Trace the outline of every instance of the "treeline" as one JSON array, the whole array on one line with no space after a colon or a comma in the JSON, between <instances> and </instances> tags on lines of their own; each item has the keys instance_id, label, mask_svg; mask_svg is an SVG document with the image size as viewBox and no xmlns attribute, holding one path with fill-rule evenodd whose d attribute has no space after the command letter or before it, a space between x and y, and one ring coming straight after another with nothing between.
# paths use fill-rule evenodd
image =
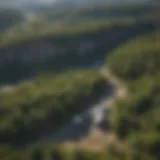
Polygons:
<instances>
[{"instance_id":1,"label":"treeline","mask_svg":"<svg viewBox=\"0 0 160 160\"><path fill-rule=\"evenodd\" d=\"M151 14L157 14L159 9L159 6L153 5L143 5L145 4L137 5L133 5L135 4L130 5L126 5L120 4L122 5L103 5L88 7L87 9L87 7L76 12L78 13L75 14L75 18L80 19L105 19L105 18L109 19L130 18L137 18L141 16L145 16Z\"/></svg>"},{"instance_id":2,"label":"treeline","mask_svg":"<svg viewBox=\"0 0 160 160\"><path fill-rule=\"evenodd\" d=\"M1 35L1 43L9 43L7 42L13 43L14 41L18 41L43 37L47 36L51 36L77 34L81 34L84 32L88 32L98 30L98 32L101 28L113 27L111 26L129 23L134 23L138 21L140 22L144 19L149 17L152 18L158 17L159 13L160 5L145 5L116 5L110 6L106 5L100 6L91 6L79 8L63 10L61 11L56 8L52 9L49 11L41 13L37 15L38 20L29 21L21 26L21 24L17 26L12 28L13 24L20 22L24 19L24 15L20 12L15 10L0 9L0 19L2 23L3 28L8 28L5 24L11 23L12 24L8 31ZM54 21L50 21L51 18ZM115 25L114 21L117 21Z\"/></svg>"},{"instance_id":3,"label":"treeline","mask_svg":"<svg viewBox=\"0 0 160 160\"><path fill-rule=\"evenodd\" d=\"M71 68L88 67L99 66L103 64L105 55L110 53L110 50L112 50L119 45L123 43L129 39L137 35L147 33L152 31L156 29L156 25L155 20L149 19L141 21L137 22L132 21L116 21L110 24L109 24L104 21L100 23L95 21L83 24L79 26L70 26L71 28L66 27L65 29L61 27L60 32L56 31L54 37L52 34L39 37L39 38L31 34L31 37L29 39L30 33L28 33L26 37L25 34L21 34L23 40L18 39L18 34L16 34L14 41L6 41L6 46L2 45L0 48L0 72L1 76L0 79L0 83L5 84L10 83L14 83L21 80L38 74L44 72L56 72L61 70L67 70Z\"/></svg>"},{"instance_id":4,"label":"treeline","mask_svg":"<svg viewBox=\"0 0 160 160\"><path fill-rule=\"evenodd\" d=\"M121 140L125 143L126 147L123 152L127 154L126 160L136 160L141 159L149 160L153 159L156 160L160 159L160 154L159 150L160 146L160 115L159 117L160 109L160 62L160 37L159 30L150 35L145 36L131 41L117 49L110 57L107 62L108 65L112 72L119 78L125 82L128 86L130 94L126 100L119 100L116 104L111 111L110 119L111 127Z\"/></svg>"},{"instance_id":5,"label":"treeline","mask_svg":"<svg viewBox=\"0 0 160 160\"><path fill-rule=\"evenodd\" d=\"M146 75L154 75L159 73L160 67L159 59L160 59L160 33L158 30L151 35L147 35L142 38L138 38L134 40L131 40L131 42L127 42L127 44L122 45L120 48L116 49L114 53L112 53L107 62L110 68L114 73L117 76L126 81L130 81L139 79L139 77Z\"/></svg>"},{"instance_id":6,"label":"treeline","mask_svg":"<svg viewBox=\"0 0 160 160\"><path fill-rule=\"evenodd\" d=\"M99 21L95 20L89 21L88 22L84 21L77 23L68 23L64 22L58 23L49 23L45 21L43 22L36 22L36 21L31 23L19 26L17 26L8 30L1 35L1 42L0 44L1 46L10 44L19 43L26 41L37 39L43 39L51 37L56 37L60 39L62 37L77 36L82 35L95 33L102 32L113 27L124 27L128 25L129 26L133 24L135 24L135 20L131 19L133 20L128 20L122 21L124 20L110 22L110 21L105 20ZM64 26L65 24L65 28Z\"/></svg>"},{"instance_id":7,"label":"treeline","mask_svg":"<svg viewBox=\"0 0 160 160\"><path fill-rule=\"evenodd\" d=\"M30 22L27 24L17 26L9 29L1 35L1 41L0 46L11 44L24 42L22 41L28 41L36 39L43 39L52 37L56 37L61 38L71 36L76 36L89 34L102 32L113 28L118 28L137 26L142 26L146 24L152 24L156 26L157 24L159 12L156 14L149 14L142 16L137 17L139 18L133 18L135 17L129 18L107 19L100 20L100 19L83 20L78 21L71 18L66 21L55 22L41 21L34 21Z\"/></svg>"},{"instance_id":8,"label":"treeline","mask_svg":"<svg viewBox=\"0 0 160 160\"><path fill-rule=\"evenodd\" d=\"M97 70L93 70L73 71L63 74L53 76L49 76L45 75L28 82L25 82L15 87L9 91L0 93L0 138L1 136L0 144L17 145L23 145L42 136L47 133L56 131L58 128L66 123L77 113L81 112L86 109L90 103L96 101L104 92L106 88L106 84L105 80L101 76Z\"/></svg>"},{"instance_id":9,"label":"treeline","mask_svg":"<svg viewBox=\"0 0 160 160\"><path fill-rule=\"evenodd\" d=\"M140 16L145 16L151 14L157 14L159 9L159 7L158 5L138 4L133 5L135 4L128 5L130 4L125 4L115 5L117 4L111 5L106 4L100 5L94 5L90 4L90 5L83 7L78 7L80 8L75 7L75 8L72 7L64 9L53 8L49 9L46 11L42 11L41 14L46 19L50 21L65 20L74 20L78 21L83 20L102 19L108 19L129 18L136 18Z\"/></svg>"},{"instance_id":10,"label":"treeline","mask_svg":"<svg viewBox=\"0 0 160 160\"><path fill-rule=\"evenodd\" d=\"M105 152L103 151L87 151L83 149L76 149L72 150L64 148L64 146L62 145L58 146L52 145L46 145L46 146L39 148L30 149L24 152L20 151L13 150L13 149L6 146L3 146L3 151L1 150L2 155L5 157L5 159L3 160L106 160L107 156ZM2 157L3 158L2 156L0 158Z\"/></svg>"}]
</instances>

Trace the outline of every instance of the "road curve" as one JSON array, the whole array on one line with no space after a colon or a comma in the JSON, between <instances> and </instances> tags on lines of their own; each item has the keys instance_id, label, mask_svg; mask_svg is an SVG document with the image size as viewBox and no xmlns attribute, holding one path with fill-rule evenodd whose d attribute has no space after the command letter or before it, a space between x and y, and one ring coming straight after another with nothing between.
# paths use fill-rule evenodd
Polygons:
<instances>
[{"instance_id":1,"label":"road curve","mask_svg":"<svg viewBox=\"0 0 160 160\"><path fill-rule=\"evenodd\" d=\"M106 92L97 103L89 107L88 108L87 110L80 114L74 116L68 124L66 124L62 127L56 132L51 133L42 137L33 144L33 143L28 145L37 146L41 146L50 142L58 144L62 143L66 141L76 140L81 138L84 137L88 136L88 135L93 128L97 128L106 118L107 112L110 107L109 103L106 102L109 102L112 98L116 97L116 91L118 87L116 83L113 83L111 79L108 79L107 83L111 81L111 84L112 88L110 92L111 93ZM102 75L105 74L106 71L104 70L100 70L101 73L102 71ZM106 77L108 76L106 73Z\"/></svg>"},{"instance_id":2,"label":"road curve","mask_svg":"<svg viewBox=\"0 0 160 160\"><path fill-rule=\"evenodd\" d=\"M108 77L108 73L106 69L100 69L100 73L107 79L107 83L110 83L111 87L111 89L108 94L107 88L105 93L98 102L93 105L92 105L85 111L84 112L74 116L68 124L66 124L57 131L46 135L42 137L34 142L30 143L25 146L21 147L23 148L27 148L31 146L33 147L35 146L36 147L41 146L50 142L58 144L68 141L79 139L83 137L89 136L88 135L92 129L99 127L99 126L106 118L107 113L109 108L110 108L110 104L106 102L108 102L112 99L117 96L117 90L119 89L120 85L109 76ZM12 87L5 87L0 91L4 92L8 91L12 91Z\"/></svg>"}]
</instances>

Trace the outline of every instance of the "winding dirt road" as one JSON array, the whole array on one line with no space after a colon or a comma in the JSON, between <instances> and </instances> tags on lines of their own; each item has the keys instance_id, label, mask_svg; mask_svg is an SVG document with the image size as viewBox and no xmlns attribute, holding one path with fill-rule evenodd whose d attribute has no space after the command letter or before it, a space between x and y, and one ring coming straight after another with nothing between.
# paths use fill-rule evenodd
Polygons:
<instances>
[{"instance_id":1,"label":"winding dirt road","mask_svg":"<svg viewBox=\"0 0 160 160\"><path fill-rule=\"evenodd\" d=\"M101 70L100 68L100 72L105 78L106 76L106 81L110 83L112 87L112 91L109 93L104 94L104 96L95 104L91 106L84 112L73 117L69 124L66 124L60 129L56 132L46 135L35 142L28 145L35 146L41 146L45 144L50 143L62 144L64 143L80 141L82 139L87 139L88 136L92 134L93 130L99 130L99 126L106 118L107 112L109 108L113 105L115 97L116 98L122 98L126 96L127 95L127 91L123 84L116 78L111 74L109 70L102 68ZM98 131L102 133L104 131Z\"/></svg>"}]
</instances>

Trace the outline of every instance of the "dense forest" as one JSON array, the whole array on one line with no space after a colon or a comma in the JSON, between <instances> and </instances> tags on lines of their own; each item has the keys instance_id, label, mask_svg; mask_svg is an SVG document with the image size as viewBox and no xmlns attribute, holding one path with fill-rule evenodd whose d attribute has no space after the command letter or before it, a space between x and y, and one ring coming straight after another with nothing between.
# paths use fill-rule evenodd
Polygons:
<instances>
[{"instance_id":1,"label":"dense forest","mask_svg":"<svg viewBox=\"0 0 160 160\"><path fill-rule=\"evenodd\" d=\"M159 74L160 68L160 39L159 32L158 30L152 34L146 35L143 37L139 37L135 39L128 42L119 48L113 53L111 55L107 62L109 67L114 74L118 77L125 82L129 89L130 94L126 100L118 101L116 105L114 106L110 116L112 128L122 141L123 140L128 147L127 151L126 151L129 157L134 160L139 159L144 159L146 160L153 159L157 160L160 159L159 149L160 145L160 119L159 115L160 111L160 78Z\"/></svg>"},{"instance_id":2,"label":"dense forest","mask_svg":"<svg viewBox=\"0 0 160 160\"><path fill-rule=\"evenodd\" d=\"M136 80L140 78L142 76L147 76L145 75L151 76L159 73L160 65L159 60L160 56L159 52L160 48L159 42L160 44L160 34L158 28L156 31L151 34L146 34L144 37L140 38L139 37L135 39L131 40L131 42L126 42L127 44L122 45L120 48L116 49L114 53L112 53L112 57L111 55L108 60L108 64L110 68L115 74L115 75L128 82L129 81Z\"/></svg>"},{"instance_id":3,"label":"dense forest","mask_svg":"<svg viewBox=\"0 0 160 160\"><path fill-rule=\"evenodd\" d=\"M107 60L107 65L115 75L116 75L126 83L130 92L127 99L117 101L114 107L112 107L110 117L110 123L112 131L117 135L121 142L115 142L110 144L102 151L88 151L81 149L70 150L66 148L65 149L63 145L57 146L51 144L41 147L31 148L24 152L8 147L2 147L1 155L9 159L22 159L29 160L27 159L40 160L42 159L49 160L53 159L58 160L65 160L69 159L76 160L82 159L83 160L91 160L95 159L104 160L108 159L115 160L133 160L142 159L149 160L151 159L158 160L160 157L159 153L160 141L159 129L160 125L159 111L160 81L159 72L158 74L159 67L157 61L160 57L159 56L159 48L154 46L159 44L159 40L158 33L156 35L155 32L153 34L147 35L143 37L139 37L121 46L113 53L109 55L111 56ZM131 75L135 68L139 67L136 74ZM125 54L126 58L122 60L126 62L121 63L122 58L118 58L119 56L124 57ZM137 56L141 56L140 57L139 61L137 61ZM121 148L118 147L118 143L121 143ZM132 48L130 53L127 48ZM127 63L128 68L124 67ZM151 67L145 64L151 64ZM57 83L63 82L58 80ZM119 68L115 68L118 64ZM149 44L147 45L140 45L142 44ZM154 54L156 56L150 56ZM127 71L123 70L127 68ZM88 78L87 82L90 80Z\"/></svg>"},{"instance_id":4,"label":"dense forest","mask_svg":"<svg viewBox=\"0 0 160 160\"><path fill-rule=\"evenodd\" d=\"M104 64L104 59L105 55L120 44L137 35L148 33L156 29L156 18L150 19L136 21L132 18L130 22L122 21L110 22L97 21L82 23L78 25L69 25L64 28L62 25L59 29L56 29L56 26L51 29L55 32L48 33L51 31L47 28L47 34L44 32L42 35L35 27L35 31L31 29L31 32L28 32L29 30L21 34L20 35L21 30L16 30L19 31L20 38L17 33L9 40L6 39L5 43L2 43L0 49L1 54L0 55L0 71L2 76L0 78L0 83L11 83L23 80L24 78L28 78L44 72L55 72L69 69L73 67L75 68L84 67L90 67L94 64L99 66Z\"/></svg>"},{"instance_id":5,"label":"dense forest","mask_svg":"<svg viewBox=\"0 0 160 160\"><path fill-rule=\"evenodd\" d=\"M113 12L102 7L101 9L85 9L78 13L83 20L76 25L69 23L65 28L56 22L56 25L52 28L50 22L41 26L40 30L35 30L39 23L28 24L33 27L22 30L24 34L17 35L20 25L8 30L1 35L0 54L0 79L1 83L8 82L11 78L18 80L23 77L24 81L19 84L14 85L7 91L0 90L0 159L5 160L160 160L160 155L159 151L160 145L160 119L159 115L160 111L160 46L160 34L158 22L158 10L144 7L128 9L117 9L121 12L122 20L111 21L105 20L106 21L97 20L104 15ZM61 144L57 145L51 142L47 144L32 145L34 142L45 135L56 131L62 126L70 121L76 114L86 110L89 105L95 103L106 91L110 91L110 85L106 78L98 70L89 65L90 69L86 69L84 61L95 63L97 59L103 61L100 66L109 69L118 80L124 83L129 92L126 99L117 99L111 107L109 117L105 116L110 128L109 133L113 134L116 138L104 148L100 150L88 150L76 147L72 149ZM101 42L98 49L94 48L87 57L76 57L77 51L71 48L77 47L75 41L80 45L83 41L95 39L95 44ZM64 44L69 54L62 54L62 57L48 57L48 60L43 60L47 53L47 45L41 45L45 43L52 47L57 43L60 47ZM24 62L34 60L22 56L27 55L32 55L34 51L37 53L34 56L36 61L23 66ZM27 80L25 76L32 71L37 74ZM94 16L96 20L92 20L85 22L83 18ZM12 38L6 35L11 31L15 32ZM31 53L25 48L34 48ZM139 18L135 18L138 13L143 15ZM124 17L127 13L130 18L126 20ZM38 45L40 49L38 51L33 47ZM20 57L13 61L11 60L14 56ZM80 60L81 66L75 67ZM46 27L51 28L49 31ZM60 69L56 66L61 66Z\"/></svg>"},{"instance_id":6,"label":"dense forest","mask_svg":"<svg viewBox=\"0 0 160 160\"><path fill-rule=\"evenodd\" d=\"M26 82L15 87L17 88L8 92L0 94L0 102L1 100L0 111L1 116L0 119L0 134L2 138L0 142L15 144L24 144L29 141L34 139L43 134L47 133L50 128L54 131L61 125L69 120L73 115L82 111L88 106L88 104L96 100L101 95L105 92L105 88L106 84L105 80L100 75L98 71L87 70L77 71L69 72L69 73L52 76L41 76L32 81ZM18 137L18 139L15 138Z\"/></svg>"},{"instance_id":7,"label":"dense forest","mask_svg":"<svg viewBox=\"0 0 160 160\"><path fill-rule=\"evenodd\" d=\"M52 7L44 9L40 14L41 15L46 19L50 21L58 21L63 20L75 22L76 21L77 22L83 20L103 20L110 19L110 20L122 18L137 18L140 16L145 16L149 15L154 14L157 12L158 12L158 7L155 5L145 4L147 5L141 4L138 5L136 4L131 5L127 4L119 4L109 5L105 4L101 5L96 5L92 4L84 7L78 7L80 8L74 7L68 7L61 9L60 9L57 7Z\"/></svg>"}]
</instances>

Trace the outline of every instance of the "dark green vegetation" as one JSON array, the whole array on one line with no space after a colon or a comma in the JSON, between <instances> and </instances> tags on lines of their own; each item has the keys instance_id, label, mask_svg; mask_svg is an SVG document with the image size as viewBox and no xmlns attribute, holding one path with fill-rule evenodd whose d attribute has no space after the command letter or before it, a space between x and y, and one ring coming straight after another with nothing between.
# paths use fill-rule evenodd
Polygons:
<instances>
[{"instance_id":1,"label":"dark green vegetation","mask_svg":"<svg viewBox=\"0 0 160 160\"><path fill-rule=\"evenodd\" d=\"M160 35L158 30L152 34L133 40L122 46L118 49L110 56L108 65L112 72L118 77L128 84L128 87L131 93L127 100L122 100L117 102L117 105L113 109L111 113L111 124L112 128L117 134L126 144L128 148L126 152L131 159L136 160L140 159L151 160L159 160L160 158L159 147L160 149L160 115L159 117L160 109L160 52Z\"/></svg>"},{"instance_id":2,"label":"dark green vegetation","mask_svg":"<svg viewBox=\"0 0 160 160\"><path fill-rule=\"evenodd\" d=\"M95 20L72 25L68 24L65 29L57 25L53 30L44 29L45 25L38 31L38 24L33 24L33 29L29 30L24 34L13 36L13 40L7 37L2 37L3 42L5 42L6 46L2 46L0 64L5 64L1 69L0 73L1 75L0 79L5 81L13 77L19 79L19 75L24 73L27 69L34 70L39 73L41 70L57 69L57 64L64 64L61 69L66 68L70 63L75 65L80 58L75 57L75 52L76 44L74 42L77 37L82 40L93 38L95 35L96 43L101 42L99 46L101 49L94 49L87 58L91 60L97 59L101 52L107 52L107 65L113 73L127 84L130 91L129 99L118 101L111 111L110 120L111 129L116 133L124 147L118 148L117 143L108 145L104 151L92 151L76 150L71 151L61 146L47 145L34 148L31 146L24 151L17 146L29 143L46 134L56 130L71 119L73 115L82 111L92 102L93 103L104 91L106 83L97 70L79 70L56 75L44 75L23 83L17 86L11 91L4 93L0 92L0 159L5 160L159 160L160 136L159 134L160 130L159 106L160 102L160 81L159 72L160 68L159 64L160 58L160 39L158 29L158 20L154 16L148 17L147 18L120 20L110 24L108 21ZM33 43L32 47L38 45L39 49L43 44L38 42L45 42L52 44L64 44L71 54L66 54L62 59L58 55L54 60L49 57L49 61L43 61L41 66L38 61L21 66L24 62L20 62L18 58L10 63L10 52L12 57L24 55L25 47ZM135 16L141 11L143 16L146 11L126 9L121 12L125 14L129 12ZM89 15L98 17L100 10L96 11L96 16L93 10L81 15L84 19ZM146 35L141 38L137 38L123 45L124 41L142 33ZM121 46L112 53L112 51L108 60L108 52L119 45ZM30 53L34 58L35 49ZM39 55L42 48L35 53ZM87 60L82 56L82 62ZM67 47L69 42L72 48ZM45 50L44 54L47 55L47 48ZM12 41L17 40L17 45ZM9 62L5 63L8 56ZM28 50L26 55L30 55ZM150 12L145 15L151 15ZM152 34L148 33L154 30ZM84 37L78 37L80 35Z\"/></svg>"},{"instance_id":3,"label":"dark green vegetation","mask_svg":"<svg viewBox=\"0 0 160 160\"><path fill-rule=\"evenodd\" d=\"M24 20L24 16L20 11L11 9L4 9L0 8L0 31L3 31L10 27L13 27L14 25L19 23L23 21Z\"/></svg>"},{"instance_id":4,"label":"dark green vegetation","mask_svg":"<svg viewBox=\"0 0 160 160\"><path fill-rule=\"evenodd\" d=\"M157 31L150 35L147 35L142 38L137 38L136 40L132 40L128 45L128 42L116 50L109 59L108 62L108 66L109 64L110 68L115 74L117 76L124 80L134 80L138 79L142 76L147 75L153 75L157 74L160 70L160 62L159 64L160 58L160 32Z\"/></svg>"},{"instance_id":5,"label":"dark green vegetation","mask_svg":"<svg viewBox=\"0 0 160 160\"><path fill-rule=\"evenodd\" d=\"M64 74L51 77L51 76L40 77L30 82L24 83L18 86L14 89L8 92L4 93L0 93L0 115L1 113L0 122L0 134L1 138L0 143L4 143L11 144L9 143L18 144L23 144L40 136L46 134L52 127L52 131L54 131L63 124L67 122L72 116L84 110L88 105L90 103L98 98L104 92L106 83L97 71L85 70L87 71L81 71L71 72Z\"/></svg>"},{"instance_id":6,"label":"dark green vegetation","mask_svg":"<svg viewBox=\"0 0 160 160\"><path fill-rule=\"evenodd\" d=\"M139 25L150 22L155 21L156 17L152 18L148 17L146 21L139 20L133 19L128 19L110 20L112 21L106 20L99 20L81 21L76 23L64 22L66 21L52 23L46 22L38 22L34 21L30 23L25 25L23 29L23 25L21 26L17 26L8 30L1 35L1 45L2 47L6 45L12 45L16 43L21 43L24 41L30 41L35 40L52 38L52 37L60 39L63 38L68 38L72 36L77 37L75 36L90 34L95 33L99 33L105 30L109 30L116 27L125 27L135 25Z\"/></svg>"},{"instance_id":7,"label":"dark green vegetation","mask_svg":"<svg viewBox=\"0 0 160 160\"><path fill-rule=\"evenodd\" d=\"M13 150L12 148L4 147L3 145L3 150L1 155L4 155L5 159L6 160L106 160L107 156L105 152L104 151L98 152L100 151L88 151L81 149L76 149L72 151L69 149L67 149L62 146L47 145L47 146L42 147L40 148L30 149L25 152L26 153L19 151Z\"/></svg>"},{"instance_id":8,"label":"dark green vegetation","mask_svg":"<svg viewBox=\"0 0 160 160\"><path fill-rule=\"evenodd\" d=\"M122 5L91 5L83 7L76 8L72 7L65 8L61 10L58 8L54 8L48 9L45 11L41 12L44 18L50 21L58 21L62 20L76 22L83 20L99 20L110 19L129 18L138 18L142 16L148 16L146 15L157 14L155 13L159 12L159 8L155 5L142 4L138 5L120 4Z\"/></svg>"},{"instance_id":9,"label":"dark green vegetation","mask_svg":"<svg viewBox=\"0 0 160 160\"><path fill-rule=\"evenodd\" d=\"M48 145L46 146L35 148L30 148L24 152L14 148L6 146L1 147L1 157L8 160L63 160L108 160L106 159L115 160L159 160L160 134L159 136L160 128L160 120L159 116L160 108L159 106L160 102L160 79L158 71L159 69L157 62L160 54L156 54L156 58L154 57L154 53L159 53L159 48L157 47L159 43L159 34L154 32L154 33L136 39L123 45L108 58L108 66L115 75L127 83L130 91L130 96L125 100L118 101L111 111L110 120L110 124L112 129L119 137L126 147L118 148L116 144L110 144L105 151L85 151L80 149L71 151L61 146ZM87 72L81 71L78 73L74 72L59 76L53 80L49 78L43 78L35 80L25 85L20 86L18 90L13 92L21 93L23 99L23 95L27 95L25 98L27 98L29 103L32 99L35 103L24 106L20 104L14 94L14 100L6 101L4 100L4 104L8 104L8 117L14 113L14 116L23 115L26 111L26 106L29 105L28 113L24 115L30 120L31 119L35 120L36 116L41 122L45 122L42 115L45 115L43 109L45 104L45 111L50 113L50 105L61 102L56 100L59 97L68 95L63 103L55 108L51 107L55 111L51 113L57 113L66 115L66 118L71 116L64 107L68 106L68 104L77 104L78 100L82 102L83 93L90 96L89 92L95 90L91 84L100 78L96 72L88 71ZM65 81L73 75L73 80L70 84L75 84L69 89L66 88L66 92L60 92L60 94L54 94L50 86L56 84L56 91L62 89L64 85L69 84ZM19 105L16 110L16 112L11 111L12 105L15 100ZM82 98L74 101L75 89L80 91L78 95ZM117 71L122 71L124 66L123 65L128 64L128 70L125 74ZM138 74L132 77L131 72L138 66ZM74 110L75 106L70 108L73 114L79 111L79 107ZM2 95L8 99L12 93L7 93ZM50 95L54 95L56 99L53 101L49 99ZM38 130L39 121L36 122L36 130ZM85 75L85 79L78 78L77 76L81 76ZM56 119L53 118L51 122L55 125ZM128 55L133 58L131 62L127 55ZM34 92L34 96L27 96ZM61 118L57 121L64 122ZM27 124L27 119L25 119L24 124ZM21 114L15 113L21 110ZM124 54L127 58L123 60ZM119 64L119 68L114 67ZM61 110L56 110L61 106ZM133 57L134 57L140 56L138 59ZM26 94L26 89L29 88L29 89ZM152 63L151 67L147 66ZM122 59L124 63L120 63ZM47 99L40 97L42 96L47 98ZM79 88L77 84L80 84ZM1 110L7 113L5 110ZM40 105L40 107L35 107ZM47 127L49 127L48 123ZM41 125L40 129L42 129Z\"/></svg>"},{"instance_id":10,"label":"dark green vegetation","mask_svg":"<svg viewBox=\"0 0 160 160\"><path fill-rule=\"evenodd\" d=\"M12 83L20 80L27 77L31 77L40 73L45 72L56 72L60 70L66 70L74 67L86 67L95 65L99 65L99 66L103 64L105 55L113 49L124 42L133 37L140 34L144 34L152 31L156 29L155 19L146 20L133 23L132 19L131 22L114 22L106 27L106 22L96 23L96 21L93 23L85 23L78 26L73 27L74 29L66 27L67 28L59 28L60 32L57 29L54 36L52 34L47 36L38 37L34 37L33 33L33 37L25 41L19 42L18 41L16 45L11 43L4 46L1 46L0 51L0 71L1 75L0 80L1 83ZM23 36L24 34L20 34ZM16 37L18 38L18 34Z\"/></svg>"},{"instance_id":11,"label":"dark green vegetation","mask_svg":"<svg viewBox=\"0 0 160 160\"><path fill-rule=\"evenodd\" d=\"M28 24L18 26L14 28L11 27L11 29L2 35L2 43L15 43L15 41L18 41L36 39L52 36L58 36L62 37L68 35L77 35L90 32L101 31L102 27L106 29L111 27L124 25L131 24L140 23L146 19L153 20L160 13L159 9L159 5L142 4L140 5L102 5L94 6L90 5L86 7L74 8L72 7L60 9L58 8L60 7L48 9L38 14L36 14L38 21L29 21Z\"/></svg>"}]
</instances>

